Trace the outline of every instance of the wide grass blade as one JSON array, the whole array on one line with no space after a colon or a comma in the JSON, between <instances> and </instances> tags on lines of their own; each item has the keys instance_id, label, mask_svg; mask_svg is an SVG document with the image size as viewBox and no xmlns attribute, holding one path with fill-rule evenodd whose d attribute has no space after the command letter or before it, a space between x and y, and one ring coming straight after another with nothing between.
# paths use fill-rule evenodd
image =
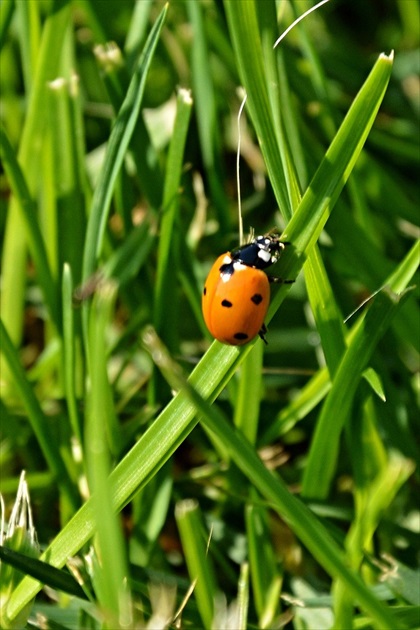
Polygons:
<instances>
[{"instance_id":1,"label":"wide grass blade","mask_svg":"<svg viewBox=\"0 0 420 630\"><path fill-rule=\"evenodd\" d=\"M0 153L4 167L17 203L25 226L25 230L37 272L37 277L44 294L44 298L49 310L51 318L58 330L60 329L60 307L58 301L58 293L49 264L44 241L39 226L36 206L30 194L27 183L14 151L4 130L0 128Z\"/></svg>"}]
</instances>

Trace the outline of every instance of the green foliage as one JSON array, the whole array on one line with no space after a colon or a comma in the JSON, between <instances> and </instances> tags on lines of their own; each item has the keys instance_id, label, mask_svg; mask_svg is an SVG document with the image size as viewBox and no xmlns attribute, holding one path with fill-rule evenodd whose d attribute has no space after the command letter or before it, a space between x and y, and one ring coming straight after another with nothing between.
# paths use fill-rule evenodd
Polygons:
<instances>
[{"instance_id":1,"label":"green foliage","mask_svg":"<svg viewBox=\"0 0 420 630\"><path fill-rule=\"evenodd\" d=\"M418 97L415 90L419 45L418 8L415 2L328 3L307 17L273 50L274 41L310 3L264 1L154 2L53 0L44 3L4 2L0 20L2 203L1 415L0 486L8 516L22 469L26 471L43 556L36 560L22 548L0 549L2 575L20 576L7 584L0 617L12 628L29 614L44 613L52 627L167 627L181 619L184 627L405 628L419 626L417 506L415 499L419 393L418 226ZM241 180L244 227L263 234L276 226L290 244L271 273L297 282L275 286L267 319L268 347L259 338L239 349L211 341L200 314L201 287L215 257L238 243L235 159L239 84L246 89L247 102L241 124ZM44 583L58 592L46 605L37 596Z\"/></svg>"}]
</instances>

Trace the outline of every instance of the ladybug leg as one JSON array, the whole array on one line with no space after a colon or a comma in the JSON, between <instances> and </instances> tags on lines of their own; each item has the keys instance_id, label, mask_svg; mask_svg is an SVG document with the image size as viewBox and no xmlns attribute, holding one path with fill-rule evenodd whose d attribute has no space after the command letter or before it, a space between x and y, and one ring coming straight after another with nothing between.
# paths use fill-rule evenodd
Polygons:
<instances>
[{"instance_id":1,"label":"ladybug leg","mask_svg":"<svg viewBox=\"0 0 420 630\"><path fill-rule=\"evenodd\" d=\"M265 335L267 332L267 328L264 322L258 334L265 344L268 345L268 343L265 337Z\"/></svg>"},{"instance_id":2,"label":"ladybug leg","mask_svg":"<svg viewBox=\"0 0 420 630\"><path fill-rule=\"evenodd\" d=\"M288 280L277 277L268 276L268 279L270 283L287 284L292 284L296 281L294 280Z\"/></svg>"}]
</instances>

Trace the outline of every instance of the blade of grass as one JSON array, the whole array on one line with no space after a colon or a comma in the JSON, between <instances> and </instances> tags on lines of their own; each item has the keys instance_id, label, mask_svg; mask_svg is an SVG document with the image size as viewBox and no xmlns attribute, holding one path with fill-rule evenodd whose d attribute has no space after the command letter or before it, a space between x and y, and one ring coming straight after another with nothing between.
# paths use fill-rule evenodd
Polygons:
<instances>
[{"instance_id":1,"label":"blade of grass","mask_svg":"<svg viewBox=\"0 0 420 630\"><path fill-rule=\"evenodd\" d=\"M60 329L60 311L57 291L48 260L44 242L40 229L37 215L36 206L30 194L28 186L13 149L4 130L0 128L0 155L16 201L19 205L19 211L25 226L25 230L37 272L37 277L44 294L44 298L52 319L58 330Z\"/></svg>"},{"instance_id":2,"label":"blade of grass","mask_svg":"<svg viewBox=\"0 0 420 630\"><path fill-rule=\"evenodd\" d=\"M229 29L237 61L238 68L242 83L248 96L248 107L256 132L270 179L280 208L285 218L290 218L292 210L286 192L288 188L278 147L276 129L273 121L267 85L267 77L264 65L265 60L263 52L255 2L238 2L234 0L225 0L224 5Z\"/></svg>"},{"instance_id":3,"label":"blade of grass","mask_svg":"<svg viewBox=\"0 0 420 630\"><path fill-rule=\"evenodd\" d=\"M268 516L266 506L248 504L246 507L245 516L247 538L248 544L248 555L250 568L251 580L255 605L260 623L260 627L268 627L261 624L261 620L266 611L270 589L275 580L279 579L279 571L273 551L268 522ZM276 612L274 610L270 620L272 622ZM256 500L258 497L254 491L253 495Z\"/></svg>"},{"instance_id":4,"label":"blade of grass","mask_svg":"<svg viewBox=\"0 0 420 630\"><path fill-rule=\"evenodd\" d=\"M115 438L120 436L116 429L112 393L107 373L107 352L106 333L112 318L117 288L114 282L109 281L98 289L95 295L90 313L89 342L88 348L90 364L95 367L91 374L90 392L88 398L85 447L89 486L93 496L93 506L97 532L99 549L97 555L101 560L95 572L96 590L101 606L106 613L107 622L113 627L120 627L121 620L130 615L129 610L127 584L128 568L126 562L123 538L118 518L113 509L112 492L108 480L108 476L111 469L111 447L116 449Z\"/></svg>"},{"instance_id":5,"label":"blade of grass","mask_svg":"<svg viewBox=\"0 0 420 630\"><path fill-rule=\"evenodd\" d=\"M83 599L87 599L83 590L77 583L74 578L65 571L53 567L49 564L15 551L4 546L0 545L0 557L1 561L6 563L21 571L23 574L30 575L44 584L56 589Z\"/></svg>"},{"instance_id":6,"label":"blade of grass","mask_svg":"<svg viewBox=\"0 0 420 630\"><path fill-rule=\"evenodd\" d=\"M51 256L56 274L60 275L64 263L70 263L75 286L81 282L81 267L83 252L82 248L86 225L86 186L85 175L81 167L84 162L85 151L79 140L84 137L81 120L82 116L78 80L69 69L63 68L64 76L49 84L49 126L48 131L51 141L51 156L45 167L45 178L55 183L49 216L44 210L43 221L51 226L51 236L48 240L48 246L51 250ZM73 47L72 33L67 32L65 52L70 61L73 57Z\"/></svg>"},{"instance_id":7,"label":"blade of grass","mask_svg":"<svg viewBox=\"0 0 420 630\"><path fill-rule=\"evenodd\" d=\"M19 25L17 32L21 35L19 44L20 46L25 87L28 92L32 89L38 53L40 49L41 27L41 23L40 8L38 3L16 3L16 19Z\"/></svg>"},{"instance_id":8,"label":"blade of grass","mask_svg":"<svg viewBox=\"0 0 420 630\"><path fill-rule=\"evenodd\" d=\"M205 537L203 535L203 525L198 503L193 500L184 500L177 503L175 510L175 516L187 564L189 576L192 582L196 582L194 591L204 628L211 629L214 613L214 601L216 594L216 583L212 567L211 560L207 554Z\"/></svg>"},{"instance_id":9,"label":"blade of grass","mask_svg":"<svg viewBox=\"0 0 420 630\"><path fill-rule=\"evenodd\" d=\"M82 444L81 421L79 415L77 406L76 387L76 369L77 371L75 340L74 313L72 301L73 291L73 279L70 265L65 264L63 269L62 288L62 296L63 302L62 306L63 316L63 365L65 386L65 393L70 422L73 436L78 442L79 449Z\"/></svg>"},{"instance_id":10,"label":"blade of grass","mask_svg":"<svg viewBox=\"0 0 420 630\"><path fill-rule=\"evenodd\" d=\"M163 217L161 223L156 276L155 284L154 320L156 328L163 337L171 350L175 351L178 346L178 326L168 325L168 314L177 322L177 287L173 280L174 265L179 259L178 253L179 247L185 246L179 238L179 193L185 145L193 101L189 91L180 88L177 98L177 110L174 127L169 149L163 198Z\"/></svg>"},{"instance_id":11,"label":"blade of grass","mask_svg":"<svg viewBox=\"0 0 420 630\"><path fill-rule=\"evenodd\" d=\"M128 91L111 132L104 162L92 201L87 229L83 263L83 279L85 283L95 270L97 259L101 253L103 241L114 185L128 147L133 130L139 113L148 72L162 27L167 13L167 5L164 6L150 33L133 75Z\"/></svg>"},{"instance_id":12,"label":"blade of grass","mask_svg":"<svg viewBox=\"0 0 420 630\"><path fill-rule=\"evenodd\" d=\"M262 382L263 352L264 348L263 344L255 344L251 351L246 357L242 363L239 379L239 384L235 404L234 424L245 436L251 444L255 444L258 431L258 422L260 415L260 406Z\"/></svg>"},{"instance_id":13,"label":"blade of grass","mask_svg":"<svg viewBox=\"0 0 420 630\"><path fill-rule=\"evenodd\" d=\"M248 617L249 601L249 567L248 563L241 564L240 577L238 583L238 611L237 624L238 630L246 630Z\"/></svg>"}]
</instances>

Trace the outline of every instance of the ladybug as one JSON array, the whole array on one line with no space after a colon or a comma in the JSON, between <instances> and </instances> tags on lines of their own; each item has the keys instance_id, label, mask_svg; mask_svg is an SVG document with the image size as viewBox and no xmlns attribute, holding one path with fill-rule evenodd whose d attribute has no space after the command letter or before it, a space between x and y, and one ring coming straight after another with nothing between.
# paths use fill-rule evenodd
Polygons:
<instances>
[{"instance_id":1,"label":"ladybug","mask_svg":"<svg viewBox=\"0 0 420 630\"><path fill-rule=\"evenodd\" d=\"M264 323L270 300L270 282L294 282L268 277L263 270L277 262L283 250L288 243L279 241L279 236L270 233L263 236L258 236L249 243L219 256L212 267L206 280L202 296L202 309L205 322L209 331L218 341L230 345L243 345L249 342L258 334L266 344L265 334L267 330Z\"/></svg>"}]
</instances>

